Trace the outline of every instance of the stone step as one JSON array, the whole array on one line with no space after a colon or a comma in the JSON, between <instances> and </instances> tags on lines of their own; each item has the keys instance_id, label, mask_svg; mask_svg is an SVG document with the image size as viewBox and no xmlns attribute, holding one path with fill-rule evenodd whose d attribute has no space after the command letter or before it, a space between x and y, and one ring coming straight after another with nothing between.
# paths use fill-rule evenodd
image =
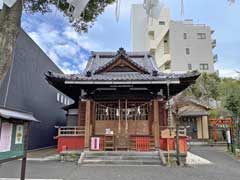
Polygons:
<instances>
[{"instance_id":1,"label":"stone step","mask_svg":"<svg viewBox=\"0 0 240 180\"><path fill-rule=\"evenodd\" d=\"M159 160L159 156L91 156L87 155L89 156L85 157L85 159L89 160L93 159L100 160Z\"/></svg>"},{"instance_id":2,"label":"stone step","mask_svg":"<svg viewBox=\"0 0 240 180\"><path fill-rule=\"evenodd\" d=\"M107 164L110 165L160 165L161 163L158 151L147 152L127 151L114 151L110 152L102 151L98 152L88 151L89 152L85 152L84 155L83 164L100 165L102 164L107 165Z\"/></svg>"},{"instance_id":3,"label":"stone step","mask_svg":"<svg viewBox=\"0 0 240 180\"><path fill-rule=\"evenodd\" d=\"M159 152L157 151L145 152L129 151L100 151L96 152L92 151L87 151L89 152L85 152L85 157L92 156L158 156L159 154Z\"/></svg>"},{"instance_id":4,"label":"stone step","mask_svg":"<svg viewBox=\"0 0 240 180\"><path fill-rule=\"evenodd\" d=\"M161 162L158 160L101 160L85 159L83 162L83 164L106 164L111 165L112 163L112 165L116 164L127 165L161 165Z\"/></svg>"}]
</instances>

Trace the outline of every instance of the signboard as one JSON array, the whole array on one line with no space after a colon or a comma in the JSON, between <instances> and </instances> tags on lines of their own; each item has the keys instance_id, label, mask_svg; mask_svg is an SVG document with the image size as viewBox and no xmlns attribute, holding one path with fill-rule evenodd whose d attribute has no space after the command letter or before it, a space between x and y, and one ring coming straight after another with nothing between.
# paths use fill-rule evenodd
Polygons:
<instances>
[{"instance_id":1,"label":"signboard","mask_svg":"<svg viewBox=\"0 0 240 180\"><path fill-rule=\"evenodd\" d=\"M23 125L17 125L16 127L16 131L15 144L22 144L23 142Z\"/></svg>"},{"instance_id":2,"label":"signboard","mask_svg":"<svg viewBox=\"0 0 240 180\"><path fill-rule=\"evenodd\" d=\"M91 150L99 150L100 148L100 138L98 137L92 137L91 140Z\"/></svg>"},{"instance_id":3,"label":"signboard","mask_svg":"<svg viewBox=\"0 0 240 180\"><path fill-rule=\"evenodd\" d=\"M12 130L12 124L5 122L3 123L2 124L1 130L0 143L0 153L3 152L11 151L10 150L11 146Z\"/></svg>"},{"instance_id":4,"label":"signboard","mask_svg":"<svg viewBox=\"0 0 240 180\"><path fill-rule=\"evenodd\" d=\"M24 154L24 126L21 124L17 124L6 122L2 122L1 126L0 137L0 161L13 158L22 157Z\"/></svg>"}]
</instances>

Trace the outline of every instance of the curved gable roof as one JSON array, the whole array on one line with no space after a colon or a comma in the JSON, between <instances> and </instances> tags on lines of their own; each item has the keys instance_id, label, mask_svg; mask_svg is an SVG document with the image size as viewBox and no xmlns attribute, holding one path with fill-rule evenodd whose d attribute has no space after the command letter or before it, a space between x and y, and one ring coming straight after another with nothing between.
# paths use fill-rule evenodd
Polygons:
<instances>
[{"instance_id":1,"label":"curved gable roof","mask_svg":"<svg viewBox=\"0 0 240 180\"><path fill-rule=\"evenodd\" d=\"M111 60L105 64L101 66L97 69L95 70L95 74L97 74L103 72L107 72L105 71L109 68L113 68L116 63L117 66L117 62L122 61L119 63L123 64L123 63L130 67L130 69L134 69L135 71L145 73L150 74L150 73L145 67L138 63L134 61L127 55L126 51L122 48L120 48L117 53L115 57Z\"/></svg>"},{"instance_id":2,"label":"curved gable roof","mask_svg":"<svg viewBox=\"0 0 240 180\"><path fill-rule=\"evenodd\" d=\"M151 55L147 52L127 52L122 48L121 47L117 53L111 52L92 52L92 56L88 62L88 63L84 71L84 74L89 71L93 73L91 74L96 74L103 71L106 68L110 66L115 63L115 62L121 58L123 58L129 63L144 73L149 74L153 72L151 71L156 71L160 73Z\"/></svg>"}]
</instances>

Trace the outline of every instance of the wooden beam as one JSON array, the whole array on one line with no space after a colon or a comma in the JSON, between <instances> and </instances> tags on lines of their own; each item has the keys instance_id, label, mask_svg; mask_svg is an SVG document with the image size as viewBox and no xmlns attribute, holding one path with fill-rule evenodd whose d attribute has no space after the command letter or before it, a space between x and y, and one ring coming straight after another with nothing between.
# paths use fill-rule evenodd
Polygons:
<instances>
[{"instance_id":1,"label":"wooden beam","mask_svg":"<svg viewBox=\"0 0 240 180\"><path fill-rule=\"evenodd\" d=\"M90 129L91 113L91 102L88 98L88 100L86 100L86 108L85 123L85 135L84 148L88 150L89 150L90 138Z\"/></svg>"},{"instance_id":2,"label":"wooden beam","mask_svg":"<svg viewBox=\"0 0 240 180\"><path fill-rule=\"evenodd\" d=\"M159 119L159 104L157 99L154 99L153 102L153 114L154 128L154 132L155 148L158 149L159 149L160 145L159 144L160 138L160 134Z\"/></svg>"}]
</instances>

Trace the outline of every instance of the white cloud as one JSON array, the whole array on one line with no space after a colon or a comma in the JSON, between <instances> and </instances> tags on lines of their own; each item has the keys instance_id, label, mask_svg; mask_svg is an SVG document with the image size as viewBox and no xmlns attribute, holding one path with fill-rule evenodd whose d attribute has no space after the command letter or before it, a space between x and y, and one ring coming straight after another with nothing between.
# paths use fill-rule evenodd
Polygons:
<instances>
[{"instance_id":1,"label":"white cloud","mask_svg":"<svg viewBox=\"0 0 240 180\"><path fill-rule=\"evenodd\" d=\"M78 66L78 68L81 70L79 71L83 71L85 68L87 64L87 61L82 61Z\"/></svg>"},{"instance_id":2,"label":"white cloud","mask_svg":"<svg viewBox=\"0 0 240 180\"><path fill-rule=\"evenodd\" d=\"M53 47L58 54L59 56L64 57L71 57L75 56L78 52L79 51L79 47L74 44L70 42L71 43L65 44L57 44L54 46Z\"/></svg>"},{"instance_id":3,"label":"white cloud","mask_svg":"<svg viewBox=\"0 0 240 180\"><path fill-rule=\"evenodd\" d=\"M78 70L74 70L70 68L65 68L61 67L61 69L64 73L65 74L77 74L80 72Z\"/></svg>"},{"instance_id":4,"label":"white cloud","mask_svg":"<svg viewBox=\"0 0 240 180\"><path fill-rule=\"evenodd\" d=\"M88 51L92 48L97 46L96 43L92 42L86 35L82 35L74 31L73 27L68 24L67 25L62 22L60 22L57 24L52 23L48 23L42 20L45 16L41 16L40 21L34 14L31 19L27 19L26 23L23 23L23 27L29 35L38 45L49 57L55 63L62 69L64 73L77 73L81 72L88 57Z\"/></svg>"},{"instance_id":5,"label":"white cloud","mask_svg":"<svg viewBox=\"0 0 240 180\"><path fill-rule=\"evenodd\" d=\"M85 49L89 50L98 49L99 47L99 46L93 39L89 38L90 37L86 34L81 34L75 31L72 27L69 26L65 28L63 34L64 35L70 40L71 40L77 44L79 46Z\"/></svg>"},{"instance_id":6,"label":"white cloud","mask_svg":"<svg viewBox=\"0 0 240 180\"><path fill-rule=\"evenodd\" d=\"M54 63L58 65L60 63L60 59L56 52L52 51L48 51L48 53L47 53L49 57Z\"/></svg>"},{"instance_id":7,"label":"white cloud","mask_svg":"<svg viewBox=\"0 0 240 180\"><path fill-rule=\"evenodd\" d=\"M240 76L237 72L236 70L232 69L220 69L219 72L220 77L225 77L236 78L234 79L240 78Z\"/></svg>"}]
</instances>

